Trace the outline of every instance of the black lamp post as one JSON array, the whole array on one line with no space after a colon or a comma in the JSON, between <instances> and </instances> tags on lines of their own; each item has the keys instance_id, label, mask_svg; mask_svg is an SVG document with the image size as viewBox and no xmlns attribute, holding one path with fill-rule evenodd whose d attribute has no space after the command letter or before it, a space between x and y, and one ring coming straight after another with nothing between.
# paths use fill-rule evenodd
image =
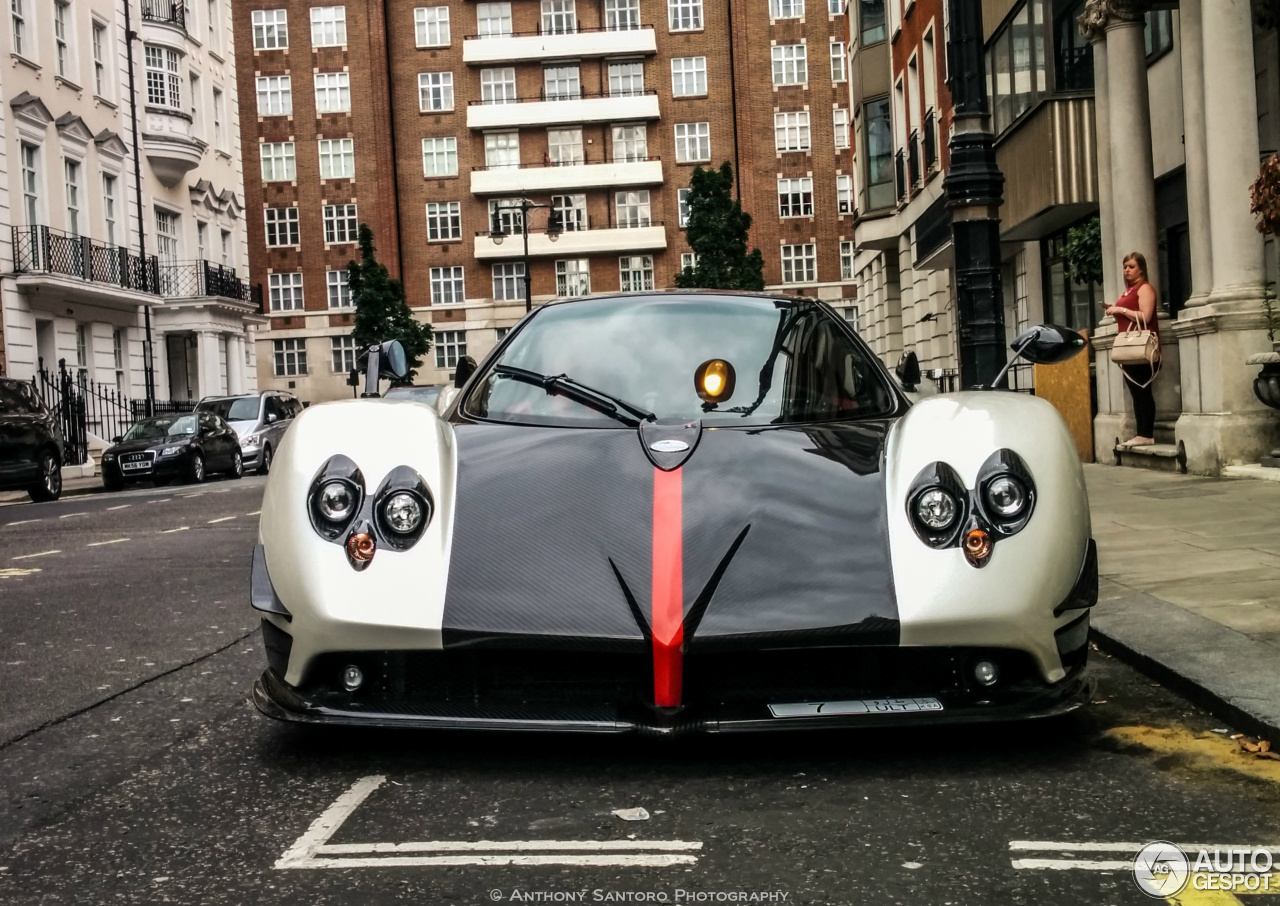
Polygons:
<instances>
[{"instance_id":1,"label":"black lamp post","mask_svg":"<svg viewBox=\"0 0 1280 906\"><path fill-rule=\"evenodd\" d=\"M996 164L994 137L989 130L989 112L986 85L981 3L976 0L949 0L948 86L953 100L953 130L950 142L950 165L944 186L951 212L957 294L957 321L961 386L966 388L990 384L1006 362L1001 279L998 208L1001 204L1004 179Z\"/></svg>"},{"instance_id":2,"label":"black lamp post","mask_svg":"<svg viewBox=\"0 0 1280 906\"><path fill-rule=\"evenodd\" d=\"M497 205L493 210L490 237L496 245L501 245L507 234L502 221L502 211L520 211L520 231L523 237L523 257L526 312L530 312L532 308L531 297L531 270L529 252L529 243L528 211L537 208L549 208L548 222L546 232L548 239L553 242L557 241L563 229L563 214L549 205L537 204L523 198L518 205Z\"/></svg>"}]
</instances>

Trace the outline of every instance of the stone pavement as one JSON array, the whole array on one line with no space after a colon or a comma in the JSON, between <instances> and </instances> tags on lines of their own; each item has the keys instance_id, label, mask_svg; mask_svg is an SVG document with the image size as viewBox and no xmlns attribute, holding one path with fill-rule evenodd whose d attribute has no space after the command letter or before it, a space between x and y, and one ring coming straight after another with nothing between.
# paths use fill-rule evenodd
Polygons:
<instances>
[{"instance_id":1,"label":"stone pavement","mask_svg":"<svg viewBox=\"0 0 1280 906\"><path fill-rule=\"evenodd\" d=\"M102 479L99 475L95 476L70 478L64 476L62 498L87 495L105 491ZM0 492L0 506L30 503L31 499L26 491L18 490L14 491L5 490Z\"/></svg>"},{"instance_id":2,"label":"stone pavement","mask_svg":"<svg viewBox=\"0 0 1280 906\"><path fill-rule=\"evenodd\" d=\"M1216 479L1102 465L1084 466L1101 572L1100 597L1091 622L1101 644L1229 720L1240 729L1280 739L1280 482Z\"/></svg>"}]
</instances>

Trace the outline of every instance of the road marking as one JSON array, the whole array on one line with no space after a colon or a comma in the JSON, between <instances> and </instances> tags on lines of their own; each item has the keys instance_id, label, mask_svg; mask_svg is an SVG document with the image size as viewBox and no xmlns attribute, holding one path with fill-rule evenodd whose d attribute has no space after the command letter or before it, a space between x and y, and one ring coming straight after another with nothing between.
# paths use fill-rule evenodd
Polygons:
<instances>
[{"instance_id":1,"label":"road marking","mask_svg":"<svg viewBox=\"0 0 1280 906\"><path fill-rule=\"evenodd\" d=\"M176 528L169 530L164 530L159 533L164 534L172 533L189 530L189 526L184 526Z\"/></svg>"},{"instance_id":2,"label":"road marking","mask_svg":"<svg viewBox=\"0 0 1280 906\"><path fill-rule=\"evenodd\" d=\"M15 578L19 578L43 571L38 568L0 568L0 579Z\"/></svg>"},{"instance_id":3,"label":"road marking","mask_svg":"<svg viewBox=\"0 0 1280 906\"><path fill-rule=\"evenodd\" d=\"M128 508L132 505L128 504L125 504L117 506L108 508L107 511L113 511Z\"/></svg>"},{"instance_id":4,"label":"road marking","mask_svg":"<svg viewBox=\"0 0 1280 906\"><path fill-rule=\"evenodd\" d=\"M229 516L216 519L209 520L207 524L214 524L223 522L235 519L235 516Z\"/></svg>"},{"instance_id":5,"label":"road marking","mask_svg":"<svg viewBox=\"0 0 1280 906\"><path fill-rule=\"evenodd\" d=\"M85 546L89 547L102 546L125 542L130 541L130 538L119 538L106 541L90 543Z\"/></svg>"},{"instance_id":6,"label":"road marking","mask_svg":"<svg viewBox=\"0 0 1280 906\"><path fill-rule=\"evenodd\" d=\"M171 502L172 498L164 498L160 499L148 501L149 504L154 504L167 502Z\"/></svg>"},{"instance_id":7,"label":"road marking","mask_svg":"<svg viewBox=\"0 0 1280 906\"><path fill-rule=\"evenodd\" d=\"M87 512L79 512L77 513L72 513L64 514L59 517L61 519L87 515Z\"/></svg>"},{"instance_id":8,"label":"road marking","mask_svg":"<svg viewBox=\"0 0 1280 906\"><path fill-rule=\"evenodd\" d=\"M49 550L47 551L19 556L11 558L14 561L46 556L61 553L61 550Z\"/></svg>"},{"instance_id":9,"label":"road marking","mask_svg":"<svg viewBox=\"0 0 1280 906\"><path fill-rule=\"evenodd\" d=\"M32 523L40 521L39 519L32 519L30 520L24 520L7 523L6 527L16 526L26 524Z\"/></svg>"},{"instance_id":10,"label":"road marking","mask_svg":"<svg viewBox=\"0 0 1280 906\"><path fill-rule=\"evenodd\" d=\"M703 843L686 841L436 841L399 844L381 843L325 845L359 806L386 781L385 775L371 775L359 779L313 822L309 828L275 863L276 869L333 868L444 865L550 865L659 867L696 862ZM454 854L414 856L377 854L428 853Z\"/></svg>"},{"instance_id":11,"label":"road marking","mask_svg":"<svg viewBox=\"0 0 1280 906\"><path fill-rule=\"evenodd\" d=\"M250 513L247 513L246 516L256 516L261 514L261 513L260 509L259 511L255 511Z\"/></svg>"}]
</instances>

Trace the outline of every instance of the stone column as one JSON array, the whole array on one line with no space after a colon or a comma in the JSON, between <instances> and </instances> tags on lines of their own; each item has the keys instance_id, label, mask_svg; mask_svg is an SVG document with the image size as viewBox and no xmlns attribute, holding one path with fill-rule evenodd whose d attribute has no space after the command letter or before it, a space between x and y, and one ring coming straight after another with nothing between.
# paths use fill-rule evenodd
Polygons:
<instances>
[{"instance_id":1,"label":"stone column","mask_svg":"<svg viewBox=\"0 0 1280 906\"><path fill-rule=\"evenodd\" d=\"M1096 131L1099 213L1102 251L1104 266L1103 292L1106 299L1113 300L1120 295L1116 250L1112 182L1108 82L1108 71L1107 44L1104 31L1097 31L1091 38L1095 79L1095 127Z\"/></svg>"},{"instance_id":2,"label":"stone column","mask_svg":"<svg viewBox=\"0 0 1280 906\"><path fill-rule=\"evenodd\" d=\"M244 377L244 338L242 333L231 333L228 338L228 358L227 367L228 393L232 395L240 394L245 392Z\"/></svg>"},{"instance_id":3,"label":"stone column","mask_svg":"<svg viewBox=\"0 0 1280 906\"><path fill-rule=\"evenodd\" d=\"M1182 0L1179 10L1179 37L1182 74L1185 165L1192 275L1192 293L1186 304L1190 308L1204 303L1213 285L1211 220L1209 206L1208 172L1206 139L1203 44L1201 19L1203 0Z\"/></svg>"},{"instance_id":4,"label":"stone column","mask_svg":"<svg viewBox=\"0 0 1280 906\"><path fill-rule=\"evenodd\" d=\"M197 369L198 381L196 399L221 394L219 351L219 333L211 330L198 331L197 353L198 357Z\"/></svg>"}]
</instances>

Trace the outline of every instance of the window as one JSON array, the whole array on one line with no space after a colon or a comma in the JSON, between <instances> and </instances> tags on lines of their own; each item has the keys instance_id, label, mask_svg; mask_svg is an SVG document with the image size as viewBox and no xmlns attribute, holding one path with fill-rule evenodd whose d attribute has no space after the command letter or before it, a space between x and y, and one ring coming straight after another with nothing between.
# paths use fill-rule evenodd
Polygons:
<instances>
[{"instance_id":1,"label":"window","mask_svg":"<svg viewBox=\"0 0 1280 906\"><path fill-rule=\"evenodd\" d=\"M554 165L572 165L581 164L584 160L582 131L580 127L568 129L548 129L548 150L549 162Z\"/></svg>"},{"instance_id":2,"label":"window","mask_svg":"<svg viewBox=\"0 0 1280 906\"><path fill-rule=\"evenodd\" d=\"M252 21L254 44L254 50L262 50L283 49L288 47L287 11L282 9L276 10L257 10L252 13Z\"/></svg>"},{"instance_id":3,"label":"window","mask_svg":"<svg viewBox=\"0 0 1280 906\"><path fill-rule=\"evenodd\" d=\"M647 131L645 125L612 126L613 158L614 162L625 161L644 161L647 157Z\"/></svg>"},{"instance_id":4,"label":"window","mask_svg":"<svg viewBox=\"0 0 1280 906\"><path fill-rule=\"evenodd\" d=\"M67 79L71 76L72 56L69 46L69 37L71 32L69 3L64 0L55 0L54 9L54 28L57 75Z\"/></svg>"},{"instance_id":5,"label":"window","mask_svg":"<svg viewBox=\"0 0 1280 906\"><path fill-rule=\"evenodd\" d=\"M687 188L680 188L677 193L678 203L678 218L679 228L686 228L690 217L689 199L691 189Z\"/></svg>"},{"instance_id":6,"label":"window","mask_svg":"<svg viewBox=\"0 0 1280 906\"><path fill-rule=\"evenodd\" d=\"M833 127L834 145L838 151L850 148L850 139L848 109L843 108L833 108Z\"/></svg>"},{"instance_id":7,"label":"window","mask_svg":"<svg viewBox=\"0 0 1280 906\"><path fill-rule=\"evenodd\" d=\"M686 58L673 58L671 62L672 78L672 91L674 97L707 95L706 57L688 57Z\"/></svg>"},{"instance_id":8,"label":"window","mask_svg":"<svg viewBox=\"0 0 1280 906\"><path fill-rule=\"evenodd\" d=\"M292 115L291 76L270 76L256 78L257 94L257 108L259 116Z\"/></svg>"},{"instance_id":9,"label":"window","mask_svg":"<svg viewBox=\"0 0 1280 906\"><path fill-rule=\"evenodd\" d=\"M633 190L615 192L616 220L617 226L623 228L632 228L647 227L651 225L650 190Z\"/></svg>"},{"instance_id":10,"label":"window","mask_svg":"<svg viewBox=\"0 0 1280 906\"><path fill-rule=\"evenodd\" d=\"M580 73L578 65L566 66L544 67L544 99L549 100L558 100L577 99L581 97Z\"/></svg>"},{"instance_id":11,"label":"window","mask_svg":"<svg viewBox=\"0 0 1280 906\"><path fill-rule=\"evenodd\" d=\"M179 74L179 57L176 51L152 45L146 45L144 52L146 71L147 105L181 109L181 90Z\"/></svg>"},{"instance_id":12,"label":"window","mask_svg":"<svg viewBox=\"0 0 1280 906\"><path fill-rule=\"evenodd\" d=\"M311 8L311 40L313 47L344 46L347 42L345 7L338 6Z\"/></svg>"},{"instance_id":13,"label":"window","mask_svg":"<svg viewBox=\"0 0 1280 906\"><path fill-rule=\"evenodd\" d=\"M488 169L511 169L518 168L520 164L519 137L518 131L508 133L489 133L484 136L485 146L485 164Z\"/></svg>"},{"instance_id":14,"label":"window","mask_svg":"<svg viewBox=\"0 0 1280 906\"><path fill-rule=\"evenodd\" d=\"M317 113L332 113L351 112L351 102L349 72L338 73L315 73L315 82L316 108Z\"/></svg>"},{"instance_id":15,"label":"window","mask_svg":"<svg viewBox=\"0 0 1280 906\"><path fill-rule=\"evenodd\" d=\"M807 45L799 44L797 45L776 45L771 48L773 80L773 85L799 85L807 82Z\"/></svg>"},{"instance_id":16,"label":"window","mask_svg":"<svg viewBox=\"0 0 1280 906\"><path fill-rule=\"evenodd\" d=\"M517 98L515 75L514 67L513 68L487 69L481 71L481 101L486 104L502 104L515 102Z\"/></svg>"},{"instance_id":17,"label":"window","mask_svg":"<svg viewBox=\"0 0 1280 906\"><path fill-rule=\"evenodd\" d=\"M426 208L428 235L428 242L456 240L461 238L461 215L460 202L445 202L441 203L427 203Z\"/></svg>"},{"instance_id":18,"label":"window","mask_svg":"<svg viewBox=\"0 0 1280 906\"><path fill-rule=\"evenodd\" d=\"M809 111L775 113L775 149L780 152L795 151L808 151L810 147L810 134Z\"/></svg>"},{"instance_id":19,"label":"window","mask_svg":"<svg viewBox=\"0 0 1280 906\"><path fill-rule=\"evenodd\" d=\"M845 44L842 42L831 42L830 47L831 77L833 82L844 82L846 79L846 59Z\"/></svg>"},{"instance_id":20,"label":"window","mask_svg":"<svg viewBox=\"0 0 1280 906\"><path fill-rule=\"evenodd\" d=\"M886 40L885 5L885 0L855 0L858 4L861 41L864 45L880 42Z\"/></svg>"},{"instance_id":21,"label":"window","mask_svg":"<svg viewBox=\"0 0 1280 906\"><path fill-rule=\"evenodd\" d=\"M88 361L88 331L86 325L81 324L77 324L75 336L76 338L76 359L78 369L82 376L86 376Z\"/></svg>"},{"instance_id":22,"label":"window","mask_svg":"<svg viewBox=\"0 0 1280 906\"><path fill-rule=\"evenodd\" d=\"M496 222L501 226L501 231L506 234L517 233L523 230L523 215L521 207L522 198L501 198L499 199L491 199L488 204L489 222L490 227Z\"/></svg>"},{"instance_id":23,"label":"window","mask_svg":"<svg viewBox=\"0 0 1280 906\"><path fill-rule=\"evenodd\" d=\"M478 32L483 37L494 37L510 35L512 31L511 3L502 2L477 3Z\"/></svg>"},{"instance_id":24,"label":"window","mask_svg":"<svg viewBox=\"0 0 1280 906\"><path fill-rule=\"evenodd\" d=\"M80 207L81 203L80 192L80 174L81 166L79 162L64 158L64 171L67 219L66 226L68 232L76 236L80 235Z\"/></svg>"},{"instance_id":25,"label":"window","mask_svg":"<svg viewBox=\"0 0 1280 906\"><path fill-rule=\"evenodd\" d=\"M435 177L456 176L458 172L457 144L456 137L425 138L422 143L423 155L424 177Z\"/></svg>"},{"instance_id":26,"label":"window","mask_svg":"<svg viewBox=\"0 0 1280 906\"><path fill-rule=\"evenodd\" d=\"M422 112L443 111L452 110L454 106L453 79L453 72L436 72L432 73L420 73L418 77L420 108Z\"/></svg>"},{"instance_id":27,"label":"window","mask_svg":"<svg viewBox=\"0 0 1280 906\"><path fill-rule=\"evenodd\" d=\"M327 270L326 275L328 305L330 309L344 309L352 306L347 269Z\"/></svg>"},{"instance_id":28,"label":"window","mask_svg":"<svg viewBox=\"0 0 1280 906\"><path fill-rule=\"evenodd\" d=\"M851 241L841 241L839 245L841 276L841 281L849 281L853 280L854 243Z\"/></svg>"},{"instance_id":29,"label":"window","mask_svg":"<svg viewBox=\"0 0 1280 906\"><path fill-rule=\"evenodd\" d=\"M586 208L586 196L582 194L570 195L551 196L552 211L560 215L563 231L582 231L590 228Z\"/></svg>"},{"instance_id":30,"label":"window","mask_svg":"<svg viewBox=\"0 0 1280 906\"><path fill-rule=\"evenodd\" d=\"M681 270L692 269L696 269L697 265L697 257L696 253L688 252L690 253L682 253L680 258L681 264Z\"/></svg>"},{"instance_id":31,"label":"window","mask_svg":"<svg viewBox=\"0 0 1280 906\"><path fill-rule=\"evenodd\" d=\"M265 209L266 244L270 247L295 246L300 245L299 218L299 211L296 205L285 207L269 207Z\"/></svg>"},{"instance_id":32,"label":"window","mask_svg":"<svg viewBox=\"0 0 1280 906\"><path fill-rule=\"evenodd\" d=\"M435 338L435 359L437 368L454 368L466 354L465 332L460 330L437 332Z\"/></svg>"},{"instance_id":33,"label":"window","mask_svg":"<svg viewBox=\"0 0 1280 906\"><path fill-rule=\"evenodd\" d=\"M590 282L589 259L570 259L568 260L557 260L555 264L556 270L557 295L564 297L575 297L589 295L591 291Z\"/></svg>"},{"instance_id":34,"label":"window","mask_svg":"<svg viewBox=\"0 0 1280 906\"><path fill-rule=\"evenodd\" d=\"M208 32L208 42L210 49L216 52L220 50L220 39L222 20L220 9L219 0L206 0Z\"/></svg>"},{"instance_id":35,"label":"window","mask_svg":"<svg viewBox=\"0 0 1280 906\"><path fill-rule=\"evenodd\" d=\"M495 328L495 336L497 341L500 342L506 337L512 328L509 326L505 327L499 327Z\"/></svg>"},{"instance_id":36,"label":"window","mask_svg":"<svg viewBox=\"0 0 1280 906\"><path fill-rule=\"evenodd\" d=\"M175 265L179 257L178 250L178 215L156 208L155 215L157 246L157 255L161 265Z\"/></svg>"},{"instance_id":37,"label":"window","mask_svg":"<svg viewBox=\"0 0 1280 906\"><path fill-rule=\"evenodd\" d=\"M435 6L437 7L416 8L414 12L416 43L418 47L439 46L448 46L451 42L449 11L448 6Z\"/></svg>"},{"instance_id":38,"label":"window","mask_svg":"<svg viewBox=\"0 0 1280 906\"><path fill-rule=\"evenodd\" d=\"M810 283L816 281L816 244L801 244L799 245L785 245L781 246L782 272L782 283Z\"/></svg>"},{"instance_id":39,"label":"window","mask_svg":"<svg viewBox=\"0 0 1280 906\"><path fill-rule=\"evenodd\" d=\"M115 328L112 337L113 363L116 375L116 392L125 393L125 371L127 340L126 328Z\"/></svg>"},{"instance_id":40,"label":"window","mask_svg":"<svg viewBox=\"0 0 1280 906\"><path fill-rule=\"evenodd\" d=\"M709 122L700 123L679 123L674 126L677 162L686 162L709 161L711 157L709 130Z\"/></svg>"},{"instance_id":41,"label":"window","mask_svg":"<svg viewBox=\"0 0 1280 906\"><path fill-rule=\"evenodd\" d=\"M307 374L307 367L305 338L273 340L275 376L295 376Z\"/></svg>"},{"instance_id":42,"label":"window","mask_svg":"<svg viewBox=\"0 0 1280 906\"><path fill-rule=\"evenodd\" d=\"M260 145L260 154L262 169L262 178L264 182L279 181L293 181L296 177L295 146L293 142L282 142L278 143L264 143Z\"/></svg>"},{"instance_id":43,"label":"window","mask_svg":"<svg viewBox=\"0 0 1280 906\"><path fill-rule=\"evenodd\" d=\"M199 76L194 73L189 73L189 96L190 107L189 111L192 117L192 133L198 134L203 131L203 107Z\"/></svg>"},{"instance_id":44,"label":"window","mask_svg":"<svg viewBox=\"0 0 1280 906\"><path fill-rule=\"evenodd\" d=\"M841 309L842 316L855 332L858 330L859 320L859 308L856 306L848 306Z\"/></svg>"},{"instance_id":45,"label":"window","mask_svg":"<svg viewBox=\"0 0 1280 906\"><path fill-rule=\"evenodd\" d=\"M828 0L828 12L830 16L842 15L845 10L845 0Z\"/></svg>"},{"instance_id":46,"label":"window","mask_svg":"<svg viewBox=\"0 0 1280 906\"><path fill-rule=\"evenodd\" d=\"M702 0L668 0L669 27L671 31L697 30L703 28L703 11Z\"/></svg>"},{"instance_id":47,"label":"window","mask_svg":"<svg viewBox=\"0 0 1280 906\"><path fill-rule=\"evenodd\" d=\"M197 228L197 260L204 260L207 258L208 228L208 222L197 220L196 224Z\"/></svg>"},{"instance_id":48,"label":"window","mask_svg":"<svg viewBox=\"0 0 1280 906\"><path fill-rule=\"evenodd\" d=\"M1145 29L1144 36L1146 57L1149 62L1171 48L1173 44L1171 10L1159 10L1145 13Z\"/></svg>"},{"instance_id":49,"label":"window","mask_svg":"<svg viewBox=\"0 0 1280 906\"><path fill-rule=\"evenodd\" d=\"M1047 67L1044 30L1044 0L1032 0L1029 4L1022 6L1010 22L992 41L987 52L988 89L992 102L994 133L1001 134L1032 107L1047 90Z\"/></svg>"},{"instance_id":50,"label":"window","mask_svg":"<svg viewBox=\"0 0 1280 906\"><path fill-rule=\"evenodd\" d=\"M653 260L651 256L619 257L620 281L621 291L626 292L652 291L654 287L653 274Z\"/></svg>"},{"instance_id":51,"label":"window","mask_svg":"<svg viewBox=\"0 0 1280 906\"><path fill-rule=\"evenodd\" d=\"M813 215L813 194L812 177L779 179L777 185L779 212L779 216L783 218L789 218Z\"/></svg>"},{"instance_id":52,"label":"window","mask_svg":"<svg viewBox=\"0 0 1280 906\"><path fill-rule=\"evenodd\" d=\"M321 179L344 178L354 178L355 174L354 161L354 139L335 139L333 140L322 140L318 141L320 168Z\"/></svg>"},{"instance_id":53,"label":"window","mask_svg":"<svg viewBox=\"0 0 1280 906\"><path fill-rule=\"evenodd\" d=\"M322 209L325 243L330 244L353 243L357 241L358 228L357 205L353 203L324 205Z\"/></svg>"},{"instance_id":54,"label":"window","mask_svg":"<svg viewBox=\"0 0 1280 906\"><path fill-rule=\"evenodd\" d=\"M890 103L888 97L865 104L864 111L866 126L866 183L868 187L868 209L874 209L892 205L898 196L895 181L893 155L893 142L890 119Z\"/></svg>"},{"instance_id":55,"label":"window","mask_svg":"<svg viewBox=\"0 0 1280 906\"><path fill-rule=\"evenodd\" d=\"M770 15L772 19L802 18L804 14L804 0L770 0Z\"/></svg>"},{"instance_id":56,"label":"window","mask_svg":"<svg viewBox=\"0 0 1280 906\"><path fill-rule=\"evenodd\" d=\"M13 52L22 55L27 54L24 4L25 0L10 0L11 10L11 18L13 41Z\"/></svg>"},{"instance_id":57,"label":"window","mask_svg":"<svg viewBox=\"0 0 1280 906\"><path fill-rule=\"evenodd\" d=\"M605 27L609 30L626 30L637 29L641 27L640 16L640 0L605 0Z\"/></svg>"},{"instance_id":58,"label":"window","mask_svg":"<svg viewBox=\"0 0 1280 906\"><path fill-rule=\"evenodd\" d=\"M434 267L430 269L430 279L431 301L433 305L460 303L464 302L464 270L462 266L452 266L448 267Z\"/></svg>"},{"instance_id":59,"label":"window","mask_svg":"<svg viewBox=\"0 0 1280 906\"><path fill-rule=\"evenodd\" d=\"M573 33L577 31L575 0L541 0L541 33L546 34L562 34Z\"/></svg>"},{"instance_id":60,"label":"window","mask_svg":"<svg viewBox=\"0 0 1280 906\"><path fill-rule=\"evenodd\" d=\"M304 306L303 301L303 276L301 272L288 272L286 273L272 273L268 275L269 297L269 310L274 312L302 310Z\"/></svg>"},{"instance_id":61,"label":"window","mask_svg":"<svg viewBox=\"0 0 1280 906\"><path fill-rule=\"evenodd\" d=\"M631 96L644 94L643 64L639 62L609 63L609 91L611 96Z\"/></svg>"},{"instance_id":62,"label":"window","mask_svg":"<svg viewBox=\"0 0 1280 906\"><path fill-rule=\"evenodd\" d=\"M108 87L105 60L107 40L105 25L95 21L91 25L91 42L94 67L94 90L97 95L106 97Z\"/></svg>"},{"instance_id":63,"label":"window","mask_svg":"<svg viewBox=\"0 0 1280 906\"><path fill-rule=\"evenodd\" d=\"M1094 87L1094 74L1092 46L1080 32L1077 21L1084 11L1085 0L1075 0L1056 14L1054 22L1054 44L1056 87L1058 91L1091 91Z\"/></svg>"},{"instance_id":64,"label":"window","mask_svg":"<svg viewBox=\"0 0 1280 906\"><path fill-rule=\"evenodd\" d=\"M494 264L492 268L493 292L493 299L503 301L518 301L524 298L523 290L525 271L524 262Z\"/></svg>"},{"instance_id":65,"label":"window","mask_svg":"<svg viewBox=\"0 0 1280 906\"><path fill-rule=\"evenodd\" d=\"M26 225L31 226L37 225L40 221L38 157L38 150L36 146L26 143L21 143L21 177L23 196L23 205L26 218Z\"/></svg>"},{"instance_id":66,"label":"window","mask_svg":"<svg viewBox=\"0 0 1280 906\"><path fill-rule=\"evenodd\" d=\"M841 174L836 176L837 202L837 209L839 215L854 214L853 187L852 175Z\"/></svg>"},{"instance_id":67,"label":"window","mask_svg":"<svg viewBox=\"0 0 1280 906\"><path fill-rule=\"evenodd\" d=\"M226 134L225 129L226 119L225 98L223 92L215 87L212 91L213 107L213 125L215 149L226 150Z\"/></svg>"},{"instance_id":68,"label":"window","mask_svg":"<svg viewBox=\"0 0 1280 906\"><path fill-rule=\"evenodd\" d=\"M350 336L343 336L339 337L330 337L331 347L332 369L334 373L348 373L355 370L357 349L354 337Z\"/></svg>"},{"instance_id":69,"label":"window","mask_svg":"<svg viewBox=\"0 0 1280 906\"><path fill-rule=\"evenodd\" d=\"M225 229L221 231L221 263L223 267L233 267L234 265L232 254L232 232Z\"/></svg>"},{"instance_id":70,"label":"window","mask_svg":"<svg viewBox=\"0 0 1280 906\"><path fill-rule=\"evenodd\" d=\"M102 174L102 185L104 210L105 239L108 246L116 246L118 237L117 232L118 215L117 210L117 177L109 174Z\"/></svg>"}]
</instances>

